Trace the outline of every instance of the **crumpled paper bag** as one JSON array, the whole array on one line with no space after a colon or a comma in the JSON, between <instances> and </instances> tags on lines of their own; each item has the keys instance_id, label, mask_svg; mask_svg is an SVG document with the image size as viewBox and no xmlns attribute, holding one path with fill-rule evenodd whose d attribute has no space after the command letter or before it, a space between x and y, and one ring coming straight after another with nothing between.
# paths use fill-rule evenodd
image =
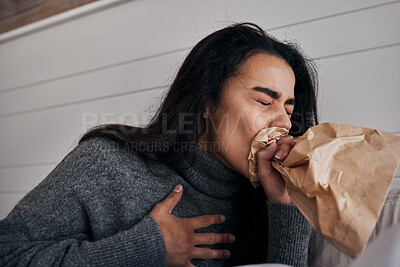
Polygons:
<instances>
[{"instance_id":1,"label":"crumpled paper bag","mask_svg":"<svg viewBox=\"0 0 400 267\"><path fill-rule=\"evenodd\" d=\"M254 187L260 186L260 181L257 174L258 170L257 162L256 158L256 154L259 150L264 148L272 143L277 141L284 136L288 135L289 131L287 129L279 127L272 127L261 130L252 142L248 158L249 162L249 170L250 176L249 178Z\"/></svg>"},{"instance_id":2,"label":"crumpled paper bag","mask_svg":"<svg viewBox=\"0 0 400 267\"><path fill-rule=\"evenodd\" d=\"M272 162L272 166L279 171L286 182L286 187L291 198L303 215L311 224L320 233L337 248L351 257L355 257L364 249L376 223L395 173L400 157L400 137L385 131L355 126L332 123L324 123L310 128L297 142L283 163ZM252 143L249 155L249 165L250 179L255 187L259 185L259 180L257 176L257 168L256 155L257 151L286 135L288 130L281 128L273 127L262 130L255 138Z\"/></svg>"}]
</instances>

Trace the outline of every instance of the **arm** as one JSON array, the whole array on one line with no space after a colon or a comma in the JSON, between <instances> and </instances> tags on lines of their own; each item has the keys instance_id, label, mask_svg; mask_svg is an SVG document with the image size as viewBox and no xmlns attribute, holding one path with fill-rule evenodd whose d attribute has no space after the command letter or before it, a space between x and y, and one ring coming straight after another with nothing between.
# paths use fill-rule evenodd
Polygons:
<instances>
[{"instance_id":1,"label":"arm","mask_svg":"<svg viewBox=\"0 0 400 267\"><path fill-rule=\"evenodd\" d=\"M268 244L267 263L280 263L295 266L307 266L309 241L312 228L308 221L305 219L296 206L278 203L267 203L269 223L268 227L269 239Z\"/></svg>"},{"instance_id":2,"label":"arm","mask_svg":"<svg viewBox=\"0 0 400 267\"><path fill-rule=\"evenodd\" d=\"M142 266L161 266L165 265L166 253L164 248L163 237L154 220L151 217L147 216L130 229L100 240L92 242L90 237L84 235L70 236L58 239L50 239L32 240L23 233L25 229L14 229L20 223L14 218L8 218L0 222L0 266L25 266L29 265L52 266L112 266L116 264Z\"/></svg>"},{"instance_id":3,"label":"arm","mask_svg":"<svg viewBox=\"0 0 400 267\"><path fill-rule=\"evenodd\" d=\"M44 266L56 265L65 266L75 265L90 266L110 266L116 264L142 266L156 266L165 265L166 259L166 254L163 236L156 222L151 217L143 215L140 205L134 205L138 214L132 214L132 219L121 228L113 224L118 220L112 220L112 213L105 209L111 200L103 195L104 185L102 181L113 177L113 172L109 170L114 162L106 161L110 156L101 141L87 141L77 147L60 162L56 167L40 184L24 197L4 220L0 221L0 266L25 266L30 264ZM98 161L102 164L105 168L99 167Z\"/></svg>"}]
</instances>

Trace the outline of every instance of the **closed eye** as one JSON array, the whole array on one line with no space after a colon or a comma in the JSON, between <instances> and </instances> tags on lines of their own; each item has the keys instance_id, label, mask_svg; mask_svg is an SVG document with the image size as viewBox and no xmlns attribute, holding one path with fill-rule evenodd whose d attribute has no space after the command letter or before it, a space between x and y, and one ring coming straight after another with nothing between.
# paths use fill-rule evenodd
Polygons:
<instances>
[{"instance_id":1,"label":"closed eye","mask_svg":"<svg viewBox=\"0 0 400 267\"><path fill-rule=\"evenodd\" d=\"M272 104L270 103L264 102L260 100L256 99L255 100L264 106L268 106ZM291 116L292 114L293 113L286 111L288 112L286 112L288 116Z\"/></svg>"},{"instance_id":2,"label":"closed eye","mask_svg":"<svg viewBox=\"0 0 400 267\"><path fill-rule=\"evenodd\" d=\"M255 100L265 106L271 105L271 103L267 103L259 100Z\"/></svg>"}]
</instances>

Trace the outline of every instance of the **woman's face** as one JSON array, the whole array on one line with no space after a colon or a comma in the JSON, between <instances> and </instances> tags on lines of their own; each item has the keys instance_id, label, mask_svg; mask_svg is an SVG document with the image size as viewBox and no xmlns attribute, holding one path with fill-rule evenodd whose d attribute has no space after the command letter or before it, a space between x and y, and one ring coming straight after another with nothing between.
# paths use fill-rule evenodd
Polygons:
<instances>
[{"instance_id":1,"label":"woman's face","mask_svg":"<svg viewBox=\"0 0 400 267\"><path fill-rule=\"evenodd\" d=\"M228 79L223 86L220 104L216 110L209 109L208 111L211 122L211 128L212 136L205 139L206 143L200 143L200 146L222 162L227 167L238 172L249 178L248 165L248 156L250 149L251 143L259 131L265 128L276 126L283 127L289 130L291 127L290 117L294 107L294 95L295 77L292 68L283 60L279 58L265 54L255 54L246 60L239 70L239 74Z\"/></svg>"}]
</instances>

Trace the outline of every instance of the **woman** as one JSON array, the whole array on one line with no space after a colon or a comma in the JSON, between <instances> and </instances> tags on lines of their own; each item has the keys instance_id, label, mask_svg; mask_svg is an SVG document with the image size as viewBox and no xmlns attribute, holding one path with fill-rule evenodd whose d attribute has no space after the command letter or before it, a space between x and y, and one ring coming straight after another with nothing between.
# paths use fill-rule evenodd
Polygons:
<instances>
[{"instance_id":1,"label":"woman","mask_svg":"<svg viewBox=\"0 0 400 267\"><path fill-rule=\"evenodd\" d=\"M149 125L143 128L114 125L101 126L85 134L76 148L66 156L40 184L24 197L7 217L0 222L0 265L95 265L174 266L179 265L218 266L265 262L284 263L299 266L307 264L307 251L310 226L291 201L281 176L271 166L270 159L284 160L296 141L293 136L301 135L310 126L317 124L315 90L315 73L312 66L293 45L283 44L268 36L256 24L244 23L233 25L212 33L197 44L184 61L165 99ZM291 130L291 134L257 154L262 187L253 189L248 179L248 157L251 141L260 130L272 126L284 127Z\"/></svg>"}]
</instances>

